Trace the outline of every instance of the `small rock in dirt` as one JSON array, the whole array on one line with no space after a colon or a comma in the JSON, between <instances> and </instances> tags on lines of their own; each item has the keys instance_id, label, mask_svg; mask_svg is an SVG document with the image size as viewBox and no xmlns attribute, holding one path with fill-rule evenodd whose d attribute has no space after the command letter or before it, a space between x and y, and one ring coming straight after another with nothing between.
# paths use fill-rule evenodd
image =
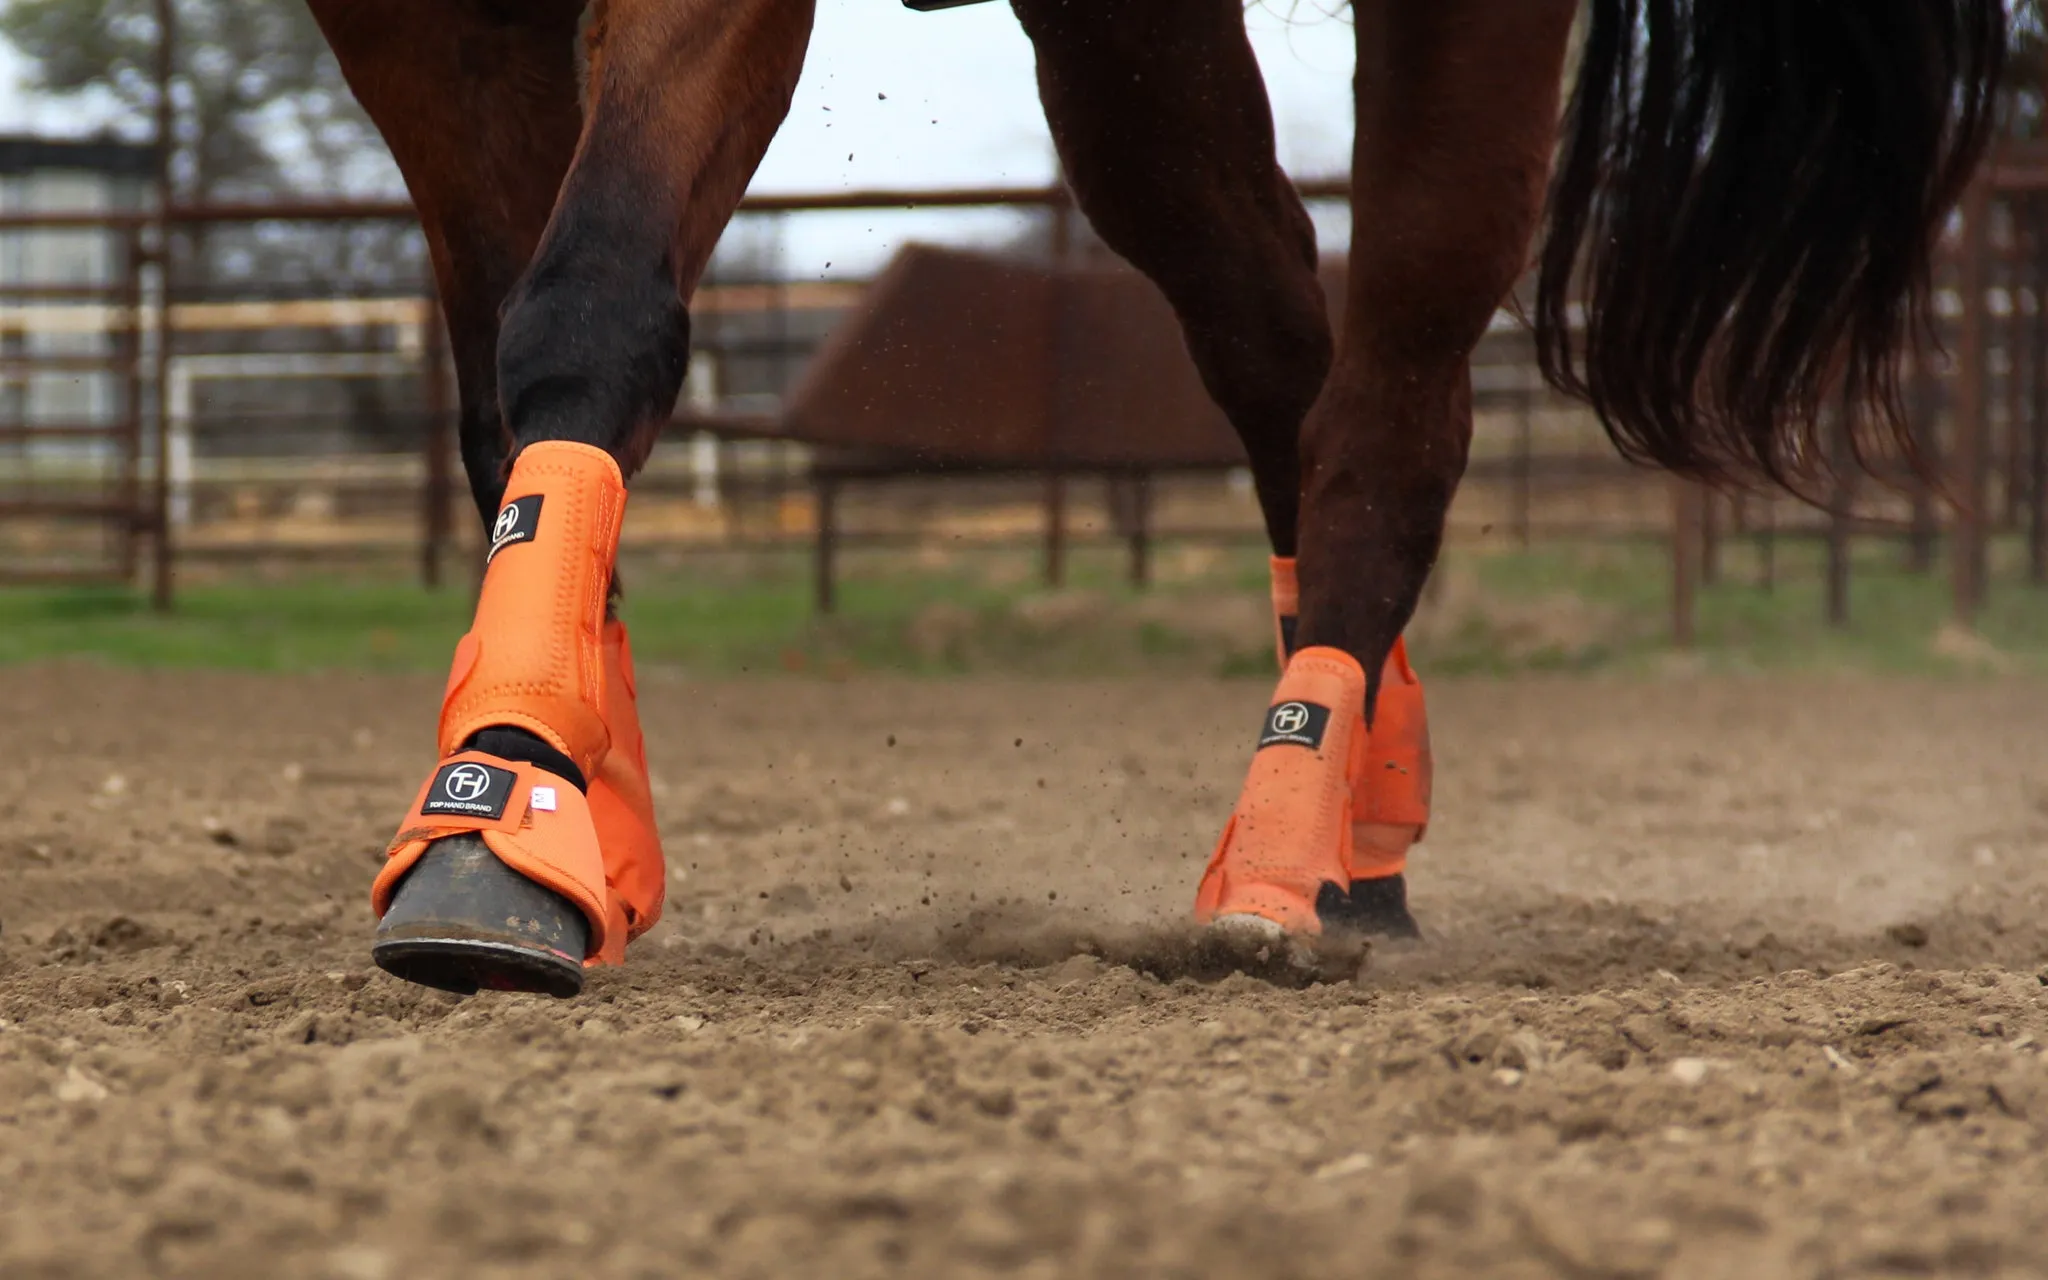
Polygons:
<instances>
[{"instance_id":1,"label":"small rock in dirt","mask_svg":"<svg viewBox=\"0 0 2048 1280\"><path fill-rule=\"evenodd\" d=\"M1462 1226L1471 1222L1476 1215L1481 1195L1480 1187L1474 1178L1461 1172L1435 1176L1424 1176L1414 1184L1407 1199L1405 1211L1408 1216L1433 1217L1454 1226Z\"/></svg>"},{"instance_id":2,"label":"small rock in dirt","mask_svg":"<svg viewBox=\"0 0 2048 1280\"><path fill-rule=\"evenodd\" d=\"M706 1024L705 1019L695 1015L678 1015L671 1020L673 1025L685 1033L693 1033L702 1029Z\"/></svg>"},{"instance_id":3,"label":"small rock in dirt","mask_svg":"<svg viewBox=\"0 0 2048 1280\"><path fill-rule=\"evenodd\" d=\"M1495 1032L1481 1029L1449 1047L1448 1053L1454 1062L1475 1065L1487 1063L1493 1059L1501 1044L1501 1037Z\"/></svg>"},{"instance_id":4,"label":"small rock in dirt","mask_svg":"<svg viewBox=\"0 0 2048 1280\"><path fill-rule=\"evenodd\" d=\"M975 1105L983 1114L997 1118L1004 1118L1014 1114L1016 1108L1014 1091L1006 1087L994 1087L977 1092L974 1099Z\"/></svg>"},{"instance_id":5,"label":"small rock in dirt","mask_svg":"<svg viewBox=\"0 0 2048 1280\"><path fill-rule=\"evenodd\" d=\"M1725 943L1732 954L1739 958L1746 959L1776 947L1778 943L1775 933L1758 922L1749 921L1729 933Z\"/></svg>"},{"instance_id":6,"label":"small rock in dirt","mask_svg":"<svg viewBox=\"0 0 2048 1280\"><path fill-rule=\"evenodd\" d=\"M368 1247L352 1246L336 1250L328 1256L326 1272L336 1280L385 1280L392 1274L392 1259L385 1251Z\"/></svg>"},{"instance_id":7,"label":"small rock in dirt","mask_svg":"<svg viewBox=\"0 0 2048 1280\"><path fill-rule=\"evenodd\" d=\"M1689 1086L1696 1086L1704 1081L1710 1070L1710 1065L1707 1060L1694 1057L1682 1057L1673 1061L1669 1068L1670 1073L1679 1083Z\"/></svg>"},{"instance_id":8,"label":"small rock in dirt","mask_svg":"<svg viewBox=\"0 0 2048 1280\"><path fill-rule=\"evenodd\" d=\"M1597 993L1578 998L1575 1002L1576 1011L1594 1020L1605 1022L1615 1022L1624 1016L1625 1011L1622 1005L1610 997Z\"/></svg>"},{"instance_id":9,"label":"small rock in dirt","mask_svg":"<svg viewBox=\"0 0 2048 1280\"><path fill-rule=\"evenodd\" d=\"M1924 926L1913 922L1902 922L1887 927L1886 934L1891 940L1901 945L1914 948L1926 947L1930 940L1929 932Z\"/></svg>"},{"instance_id":10,"label":"small rock in dirt","mask_svg":"<svg viewBox=\"0 0 2048 1280\"><path fill-rule=\"evenodd\" d=\"M91 946L102 951L118 954L132 953L168 944L170 937L161 931L125 916L116 916L99 927L92 936Z\"/></svg>"},{"instance_id":11,"label":"small rock in dirt","mask_svg":"<svg viewBox=\"0 0 2048 1280\"><path fill-rule=\"evenodd\" d=\"M1098 976L1103 969L1103 963L1097 956L1083 954L1073 956L1050 970L1046 975L1048 981L1058 988L1089 981Z\"/></svg>"},{"instance_id":12,"label":"small rock in dirt","mask_svg":"<svg viewBox=\"0 0 2048 1280\"><path fill-rule=\"evenodd\" d=\"M103 1101L110 1095L108 1089L79 1069L76 1065L68 1066L65 1075L54 1087L54 1092L59 1101L70 1103Z\"/></svg>"},{"instance_id":13,"label":"small rock in dirt","mask_svg":"<svg viewBox=\"0 0 2048 1280\"><path fill-rule=\"evenodd\" d=\"M1612 1116L1605 1111L1596 1108L1570 1113L1558 1121L1557 1130L1559 1141L1569 1143L1591 1140L1613 1131L1614 1123Z\"/></svg>"},{"instance_id":14,"label":"small rock in dirt","mask_svg":"<svg viewBox=\"0 0 2048 1280\"><path fill-rule=\"evenodd\" d=\"M1329 1162L1315 1169L1311 1176L1321 1180L1332 1180L1371 1170L1375 1164L1373 1156L1368 1153L1358 1152Z\"/></svg>"}]
</instances>

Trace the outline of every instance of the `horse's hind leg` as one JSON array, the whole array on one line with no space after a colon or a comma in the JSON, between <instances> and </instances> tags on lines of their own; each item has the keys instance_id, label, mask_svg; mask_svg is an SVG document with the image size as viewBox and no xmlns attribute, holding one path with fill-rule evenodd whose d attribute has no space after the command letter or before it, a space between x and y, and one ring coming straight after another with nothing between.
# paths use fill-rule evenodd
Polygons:
<instances>
[{"instance_id":1,"label":"horse's hind leg","mask_svg":"<svg viewBox=\"0 0 2048 1280\"><path fill-rule=\"evenodd\" d=\"M1327 654L1295 655L1295 555L1301 491L1299 429L1330 368L1332 348L1312 225L1277 160L1270 110L1237 0L1129 0L1114 6L1014 0L1038 53L1040 85L1049 121L1077 198L1104 240L1160 285L1177 312L1197 369L1245 443L1272 546L1276 632L1285 675L1274 708L1320 697L1337 715L1304 752L1296 740L1258 751L1238 814L1264 810L1258 821L1233 821L1197 905L1202 916L1247 915L1307 931L1334 923L1368 932L1413 934L1405 903L1404 856L1427 818L1428 758L1419 687L1402 651L1381 655L1386 687L1399 689L1400 711L1366 734L1364 679ZM1249 858L1265 867L1258 879L1231 871ZM1319 819L1326 798L1335 817Z\"/></svg>"},{"instance_id":2,"label":"horse's hind leg","mask_svg":"<svg viewBox=\"0 0 2048 1280\"><path fill-rule=\"evenodd\" d=\"M1062 0L1014 0L1015 8L1036 49L1041 95L1063 166L1081 208L1106 243L1158 284L1176 310L1197 369L1247 447L1254 482L1275 554L1293 556L1299 503L1298 428L1331 363L1331 333L1319 283L1314 230L1300 200L1279 167L1265 87L1244 31L1240 0L1123 0L1116 4L1072 4Z\"/></svg>"},{"instance_id":3,"label":"horse's hind leg","mask_svg":"<svg viewBox=\"0 0 2048 1280\"><path fill-rule=\"evenodd\" d=\"M647 795L624 631L607 610L628 477L639 467L673 408L689 350L686 300L786 110L809 38L811 0L608 0L591 22L586 110L580 138L537 250L503 305L494 371L512 458L493 518L491 556L472 629L458 647L442 709L439 764L400 830L372 895L382 918L377 958L400 975L439 985L575 991L584 963L615 962L660 913L664 874Z\"/></svg>"},{"instance_id":4,"label":"horse's hind leg","mask_svg":"<svg viewBox=\"0 0 2048 1280\"><path fill-rule=\"evenodd\" d=\"M1300 555L1300 642L1348 652L1373 671L1410 618L1438 551L1448 508L1464 469L1471 435L1470 356L1523 267L1539 214L1555 135L1563 55L1576 0L1533 0L1506 6L1482 0L1357 0L1353 9L1358 51L1353 233L1343 334L1333 370L1303 427L1304 501Z\"/></svg>"},{"instance_id":5,"label":"horse's hind leg","mask_svg":"<svg viewBox=\"0 0 2048 1280\"><path fill-rule=\"evenodd\" d=\"M1522 268L1539 213L1554 135L1563 55L1576 0L1526 0L1507 6L1484 0L1356 0L1353 11L1358 51L1353 226L1345 312L1336 362L1301 430L1304 479L1300 527L1298 644L1344 674L1346 693L1362 680L1373 744L1411 712L1411 691L1385 679L1399 642L1440 546L1447 511L1465 466L1472 429L1469 357ZM1408 761L1371 749L1353 759L1370 784L1395 778ZM1370 881L1352 894L1354 908L1373 909ZM1244 899L1255 914L1276 917L1253 893ZM1248 866L1240 874L1256 886L1263 873ZM1267 739L1285 738L1273 720Z\"/></svg>"}]
</instances>

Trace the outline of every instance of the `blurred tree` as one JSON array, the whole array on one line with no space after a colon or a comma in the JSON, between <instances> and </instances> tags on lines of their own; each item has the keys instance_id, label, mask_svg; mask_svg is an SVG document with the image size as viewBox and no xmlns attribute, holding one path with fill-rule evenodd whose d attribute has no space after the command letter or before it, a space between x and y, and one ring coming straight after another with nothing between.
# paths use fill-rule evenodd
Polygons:
<instances>
[{"instance_id":1,"label":"blurred tree","mask_svg":"<svg viewBox=\"0 0 2048 1280\"><path fill-rule=\"evenodd\" d=\"M181 201L238 198L290 190L356 191L395 187L395 176L374 128L358 107L307 8L300 0L176 0L178 42L173 90L177 127L173 177ZM36 90L107 104L115 115L146 131L156 102L154 0L14 0L0 9L0 33L32 61Z\"/></svg>"},{"instance_id":2,"label":"blurred tree","mask_svg":"<svg viewBox=\"0 0 2048 1280\"><path fill-rule=\"evenodd\" d=\"M303 0L174 0L177 26L172 93L175 124L172 181L178 203L274 198L279 196L391 194L400 188L396 170L376 130L352 96ZM100 115L117 134L149 138L157 99L155 0L13 0L0 6L0 34L24 54L33 66L32 90L77 100L86 116ZM180 236L183 287L210 292L302 291L308 286L415 287L421 270L415 232L395 226L223 228Z\"/></svg>"}]
</instances>

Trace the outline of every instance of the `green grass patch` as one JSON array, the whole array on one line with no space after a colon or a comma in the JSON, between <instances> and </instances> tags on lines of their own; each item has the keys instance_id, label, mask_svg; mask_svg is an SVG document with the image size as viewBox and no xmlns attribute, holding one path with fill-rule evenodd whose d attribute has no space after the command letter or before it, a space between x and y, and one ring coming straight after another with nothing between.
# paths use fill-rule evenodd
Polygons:
<instances>
[{"instance_id":1,"label":"green grass patch","mask_svg":"<svg viewBox=\"0 0 2048 1280\"><path fill-rule=\"evenodd\" d=\"M1896 546L1867 539L1852 555L1847 625L1831 625L1827 619L1824 548L1815 541L1779 542L1769 574L1754 543L1726 543L1718 582L1699 588L1693 660L1711 670L1857 670L1909 674L1985 670L2039 670L2048 665L2048 591L2022 581L2016 546L1994 547L1994 584L1989 603L1970 632L1953 627L1951 588L1945 575L1908 572ZM1651 541L1542 547L1521 553L1450 556L1440 576L1438 617L1419 620L1424 633L1435 627L1431 667L1464 671L1641 669L1672 660L1669 548Z\"/></svg>"},{"instance_id":2,"label":"green grass patch","mask_svg":"<svg viewBox=\"0 0 2048 1280\"><path fill-rule=\"evenodd\" d=\"M1121 557L1106 548L1077 548L1064 589L1046 591L1028 551L860 552L847 556L836 614L821 618L812 611L808 560L800 552L628 563L626 612L641 662L707 673L776 672L837 675L860 671L1063 675L1149 673L1271 675L1263 555L1255 549L1161 548L1156 586L1140 593L1123 583ZM276 581L229 579L185 583L172 613L155 614L141 595L116 588L0 589L0 663L83 657L131 666L440 672L471 611L467 584L432 592L402 580L305 576ZM1701 589L1695 662L1714 670L1839 669L1910 673L2048 669L2048 592L2022 584L2011 548L1997 548L1992 596L1975 635L1943 634L1950 602L1944 577L1905 572L1894 547L1870 542L1858 550L1846 629L1825 624L1819 547L1781 542L1772 586L1763 589L1754 548L1730 542L1720 583ZM1668 552L1656 543L1605 542L1498 552L1459 547L1449 555L1411 632L1417 663L1436 674L1652 670L1671 661Z\"/></svg>"}]
</instances>

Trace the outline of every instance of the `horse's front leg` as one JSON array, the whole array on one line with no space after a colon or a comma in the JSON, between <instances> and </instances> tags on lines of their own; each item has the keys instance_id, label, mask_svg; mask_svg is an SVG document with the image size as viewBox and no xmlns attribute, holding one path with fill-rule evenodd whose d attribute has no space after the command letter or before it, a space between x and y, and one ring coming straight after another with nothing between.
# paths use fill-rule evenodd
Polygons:
<instances>
[{"instance_id":1,"label":"horse's front leg","mask_svg":"<svg viewBox=\"0 0 2048 1280\"><path fill-rule=\"evenodd\" d=\"M686 368L690 329L686 301L790 103L812 27L813 0L605 0L592 15L584 130L539 247L503 307L495 371L512 453L473 626L458 646L441 710L438 764L394 839L372 895L381 919L374 955L385 968L414 981L461 990L482 987L574 994L587 964L620 962L627 943L659 918L665 875L651 809L624 628L609 610L627 479L641 466L672 411Z\"/></svg>"}]
</instances>

